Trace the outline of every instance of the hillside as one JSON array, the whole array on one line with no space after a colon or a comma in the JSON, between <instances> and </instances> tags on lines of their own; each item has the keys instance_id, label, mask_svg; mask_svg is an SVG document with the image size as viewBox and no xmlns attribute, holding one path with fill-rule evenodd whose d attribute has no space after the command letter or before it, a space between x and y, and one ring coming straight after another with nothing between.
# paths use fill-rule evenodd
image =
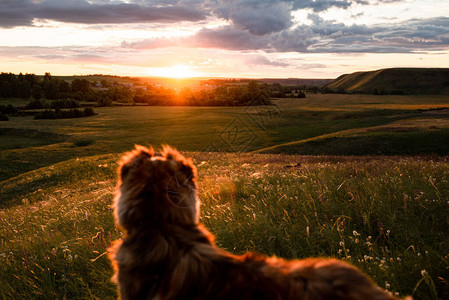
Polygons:
<instances>
[{"instance_id":1,"label":"hillside","mask_svg":"<svg viewBox=\"0 0 449 300\"><path fill-rule=\"evenodd\" d=\"M365 157L327 157L267 154L196 153L187 153L198 167L199 196L202 201L202 222L216 236L218 245L236 254L251 251L288 258L297 258L325 256L343 259L363 270L379 284L397 295L413 295L414 299L448 299L448 231L449 206L445 197L449 192L449 162L443 158L433 160L417 158ZM111 207L116 178L116 169L120 153L72 159L20 175L0 183L0 240L0 294L3 299L116 299L116 288L110 281L112 270L105 251L122 233L114 227Z\"/></svg>"},{"instance_id":2,"label":"hillside","mask_svg":"<svg viewBox=\"0 0 449 300\"><path fill-rule=\"evenodd\" d=\"M362 72L358 72L342 75L332 82L324 86L332 91L337 92L373 94L449 94L449 68L392 68L373 71Z\"/></svg>"}]
</instances>

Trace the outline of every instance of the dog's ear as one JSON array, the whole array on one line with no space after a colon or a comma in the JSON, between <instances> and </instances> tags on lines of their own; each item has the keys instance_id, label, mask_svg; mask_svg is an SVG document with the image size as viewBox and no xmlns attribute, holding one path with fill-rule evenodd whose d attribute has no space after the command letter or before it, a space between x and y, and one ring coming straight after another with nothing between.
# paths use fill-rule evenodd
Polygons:
<instances>
[{"instance_id":1,"label":"dog's ear","mask_svg":"<svg viewBox=\"0 0 449 300\"><path fill-rule=\"evenodd\" d=\"M153 148L147 148L139 145L135 145L135 150L132 151L125 154L119 164L120 165L119 170L120 179L123 181L128 174L131 169L141 165L144 159L150 159L154 156L154 152Z\"/></svg>"},{"instance_id":2,"label":"dog's ear","mask_svg":"<svg viewBox=\"0 0 449 300\"><path fill-rule=\"evenodd\" d=\"M175 149L167 145L163 146L162 156L166 158L166 160L171 162L173 168L176 173L180 173L184 175L186 179L190 181L195 182L197 177L196 168L190 158L186 158L180 153Z\"/></svg>"}]
</instances>

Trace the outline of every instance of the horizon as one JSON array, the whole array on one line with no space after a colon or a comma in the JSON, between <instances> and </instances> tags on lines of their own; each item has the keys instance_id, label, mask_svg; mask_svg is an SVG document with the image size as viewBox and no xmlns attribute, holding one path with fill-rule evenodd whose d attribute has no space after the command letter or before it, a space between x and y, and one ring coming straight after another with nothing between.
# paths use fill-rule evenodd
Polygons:
<instances>
[{"instance_id":1,"label":"horizon","mask_svg":"<svg viewBox=\"0 0 449 300\"><path fill-rule=\"evenodd\" d=\"M127 75L105 74L98 73L84 74L77 74L67 75L53 74L50 72L45 72L41 74L32 73L24 72L15 73L11 72L6 72L0 69L0 73L11 73L15 75L24 74L33 74L37 76L42 77L47 73L55 77L93 77L97 76L112 77L126 78L130 78L157 79L163 79L176 81L193 80L210 80L208 79L217 80L284 80L328 80L334 80L341 76L346 75L353 73L357 73L374 72L383 70L394 69L449 69L449 67L420 67L422 68L414 67L387 67L379 69L371 70L360 70L349 73L343 73L331 78L331 77L324 78L302 77L224 77L202 76L183 77L169 76L141 76Z\"/></svg>"},{"instance_id":2,"label":"horizon","mask_svg":"<svg viewBox=\"0 0 449 300\"><path fill-rule=\"evenodd\" d=\"M449 67L449 19L444 12L449 12L449 4L436 0L344 0L334 1L286 0L264 1L245 0L223 1L174 0L170 1L116 0L75 0L62 2L54 0L22 0L11 3L0 3L0 64L3 72L43 74L47 71L55 76L72 76L76 74L110 74L133 77L186 78L239 78L243 79L274 78L332 79L344 74L388 68L422 68Z\"/></svg>"}]
</instances>

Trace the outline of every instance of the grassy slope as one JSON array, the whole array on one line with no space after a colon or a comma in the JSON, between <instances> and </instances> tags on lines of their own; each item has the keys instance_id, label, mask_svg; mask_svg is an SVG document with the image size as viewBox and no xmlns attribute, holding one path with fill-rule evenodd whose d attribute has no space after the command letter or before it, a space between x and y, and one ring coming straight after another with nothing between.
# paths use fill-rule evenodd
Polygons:
<instances>
[{"instance_id":1,"label":"grassy slope","mask_svg":"<svg viewBox=\"0 0 449 300\"><path fill-rule=\"evenodd\" d=\"M401 91L406 94L437 94L445 92L449 86L449 69L401 68L394 68L390 69L384 69L373 71L363 72L359 72L343 75L326 86L337 91L341 89L351 93L372 93L376 90L388 93Z\"/></svg>"},{"instance_id":2,"label":"grassy slope","mask_svg":"<svg viewBox=\"0 0 449 300\"><path fill-rule=\"evenodd\" d=\"M285 99L275 100L277 106L267 107L228 108L205 107L145 107L97 108L98 116L80 119L58 120L34 120L30 117L12 117L10 121L0 123L0 181L34 169L50 165L71 158L126 151L136 144L154 144L168 143L183 150L194 151L241 152L254 151L270 147L277 147L276 152L311 154L424 154L435 154L433 149L419 143L412 152L402 144L414 144L409 132L395 129L408 122L415 123L416 135L426 137L428 132L442 132L432 138L431 144L440 143L438 154L449 154L449 144L438 141L447 136L447 122L449 114L443 110L436 114L424 113L420 111L432 108L449 108L449 98L442 96L381 96L359 95L319 95L310 95L305 99ZM347 147L348 130L352 130L358 136L356 152ZM398 146L391 144L384 145L384 135L374 132L379 130L379 125L387 137L405 140ZM297 142L304 146L283 148L284 143ZM26 137L19 132L32 131L38 134ZM7 134L1 134L5 128L14 128ZM332 133L332 148L326 138ZM321 140L319 145L312 141L307 139Z\"/></svg>"},{"instance_id":3,"label":"grassy slope","mask_svg":"<svg viewBox=\"0 0 449 300\"><path fill-rule=\"evenodd\" d=\"M440 299L449 297L448 251L449 204L446 196L449 192L449 164L444 158L433 161L415 158L389 158L309 157L301 156L191 153L199 169L200 197L202 201L202 221L217 237L217 245L235 253L242 253L249 250L289 258L302 258L312 256L331 256L347 260L368 273L381 286L401 295L412 294L418 299ZM0 238L0 295L7 299L38 298L115 298L115 287L109 281L112 271L104 253L112 241L121 236L114 226L110 207L115 183L115 171L119 155L114 154L70 160L21 175L1 183ZM298 162L302 163L301 167L284 168Z\"/></svg>"}]
</instances>

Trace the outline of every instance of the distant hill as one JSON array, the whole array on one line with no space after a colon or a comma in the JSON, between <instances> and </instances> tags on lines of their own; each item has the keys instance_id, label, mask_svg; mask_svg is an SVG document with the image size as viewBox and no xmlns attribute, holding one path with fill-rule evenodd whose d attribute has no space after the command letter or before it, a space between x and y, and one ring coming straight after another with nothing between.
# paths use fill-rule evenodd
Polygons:
<instances>
[{"instance_id":1,"label":"distant hill","mask_svg":"<svg viewBox=\"0 0 449 300\"><path fill-rule=\"evenodd\" d=\"M363 72L358 72L342 75L330 83L323 87L334 92L358 93L369 94L449 94L449 68L392 68L373 71Z\"/></svg>"},{"instance_id":2,"label":"distant hill","mask_svg":"<svg viewBox=\"0 0 449 300\"><path fill-rule=\"evenodd\" d=\"M274 83L278 83L282 85L294 85L315 86L323 86L333 81L333 79L313 79L293 78L265 78L259 80L265 83L267 83L273 84Z\"/></svg>"}]
</instances>

